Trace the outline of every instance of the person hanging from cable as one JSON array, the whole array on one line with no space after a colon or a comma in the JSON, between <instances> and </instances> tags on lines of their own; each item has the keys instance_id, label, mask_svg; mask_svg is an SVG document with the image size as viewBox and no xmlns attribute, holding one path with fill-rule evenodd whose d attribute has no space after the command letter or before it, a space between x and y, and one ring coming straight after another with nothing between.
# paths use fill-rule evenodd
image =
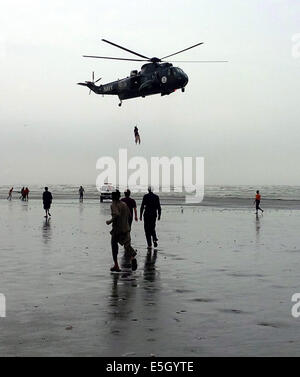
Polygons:
<instances>
[{"instance_id":1,"label":"person hanging from cable","mask_svg":"<svg viewBox=\"0 0 300 377\"><path fill-rule=\"evenodd\" d=\"M140 144L141 142L140 136L139 133L137 126L134 127L135 142L136 144Z\"/></svg>"}]
</instances>

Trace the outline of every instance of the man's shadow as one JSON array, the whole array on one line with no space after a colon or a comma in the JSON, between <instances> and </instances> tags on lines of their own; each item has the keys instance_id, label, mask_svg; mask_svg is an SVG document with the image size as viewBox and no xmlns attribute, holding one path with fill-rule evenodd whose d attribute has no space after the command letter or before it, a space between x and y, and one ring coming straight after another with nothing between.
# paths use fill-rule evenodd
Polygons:
<instances>
[{"instance_id":1,"label":"man's shadow","mask_svg":"<svg viewBox=\"0 0 300 377\"><path fill-rule=\"evenodd\" d=\"M256 215L256 219L255 223L257 236L259 234L261 226L260 219L259 215L257 213Z\"/></svg>"},{"instance_id":2,"label":"man's shadow","mask_svg":"<svg viewBox=\"0 0 300 377\"><path fill-rule=\"evenodd\" d=\"M157 251L158 250L154 249L152 254L152 250L150 250L148 251L145 259L144 270L144 279L150 282L154 282L156 278L156 268L155 266L157 258Z\"/></svg>"},{"instance_id":3,"label":"man's shadow","mask_svg":"<svg viewBox=\"0 0 300 377\"><path fill-rule=\"evenodd\" d=\"M256 216L255 222L256 238L256 242L259 242L261 233L262 221L261 223L262 214L260 217L257 213Z\"/></svg>"},{"instance_id":4,"label":"man's shadow","mask_svg":"<svg viewBox=\"0 0 300 377\"><path fill-rule=\"evenodd\" d=\"M51 228L50 224L51 224L50 218L45 218L45 219L43 223L42 232L42 236L45 244L46 244L51 240L52 234Z\"/></svg>"},{"instance_id":5,"label":"man's shadow","mask_svg":"<svg viewBox=\"0 0 300 377\"><path fill-rule=\"evenodd\" d=\"M111 289L111 294L109 298L108 305L114 311L109 311L110 317L110 321L114 322L120 320L119 319L123 321L123 319L128 318L133 309L136 294L134 284L136 287L136 279L132 275L131 271L125 271L121 273L111 273L112 282Z\"/></svg>"}]
</instances>

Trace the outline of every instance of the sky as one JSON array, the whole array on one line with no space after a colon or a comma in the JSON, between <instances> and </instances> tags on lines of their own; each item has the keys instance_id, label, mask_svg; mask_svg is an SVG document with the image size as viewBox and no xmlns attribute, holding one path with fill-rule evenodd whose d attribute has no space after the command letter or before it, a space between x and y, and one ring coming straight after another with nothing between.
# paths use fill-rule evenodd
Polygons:
<instances>
[{"instance_id":1,"label":"sky","mask_svg":"<svg viewBox=\"0 0 300 377\"><path fill-rule=\"evenodd\" d=\"M205 183L228 185L240 184L259 185L271 184L300 185L299 163L300 111L299 101L300 85L300 2L292 0L229 0L222 2L218 0L105 1L51 0L0 0L0 75L1 89L0 112L0 184L93 184L97 179L96 161L103 156L117 157L119 148L127 148L129 156L201 157L205 157ZM131 70L141 68L139 62L112 61L82 58L84 54L132 58L130 54L102 42L102 37L148 56L165 56L199 42L205 43L178 56L178 60L229 60L224 64L199 64L177 63L190 77L185 93L178 91L169 96L157 96L127 100L119 109L117 97L88 94L88 89L75 84L90 79L93 71L105 83L128 76ZM139 128L142 141L140 146L134 145L133 128L136 124Z\"/></svg>"}]
</instances>

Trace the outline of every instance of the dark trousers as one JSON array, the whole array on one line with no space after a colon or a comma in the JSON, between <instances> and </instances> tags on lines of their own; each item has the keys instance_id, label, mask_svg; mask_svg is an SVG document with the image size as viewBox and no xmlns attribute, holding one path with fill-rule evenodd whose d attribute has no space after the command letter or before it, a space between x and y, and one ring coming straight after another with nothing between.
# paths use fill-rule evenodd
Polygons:
<instances>
[{"instance_id":1,"label":"dark trousers","mask_svg":"<svg viewBox=\"0 0 300 377\"><path fill-rule=\"evenodd\" d=\"M157 238L155 229L156 225L156 216L144 216L144 228L147 242L148 246L152 246L152 238L154 242L158 240Z\"/></svg>"},{"instance_id":2,"label":"dark trousers","mask_svg":"<svg viewBox=\"0 0 300 377\"><path fill-rule=\"evenodd\" d=\"M255 203L256 201L256 212L258 212L258 210L262 211L262 209L260 207L260 200L256 200Z\"/></svg>"},{"instance_id":3,"label":"dark trousers","mask_svg":"<svg viewBox=\"0 0 300 377\"><path fill-rule=\"evenodd\" d=\"M131 231L131 229L133 220L133 217L129 217L128 219L128 223Z\"/></svg>"}]
</instances>

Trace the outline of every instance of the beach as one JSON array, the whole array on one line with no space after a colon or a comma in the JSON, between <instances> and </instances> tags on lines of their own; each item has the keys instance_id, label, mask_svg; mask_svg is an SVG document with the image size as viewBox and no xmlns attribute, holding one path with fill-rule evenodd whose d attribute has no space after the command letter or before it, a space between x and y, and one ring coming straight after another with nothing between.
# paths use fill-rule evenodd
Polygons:
<instances>
[{"instance_id":1,"label":"beach","mask_svg":"<svg viewBox=\"0 0 300 377\"><path fill-rule=\"evenodd\" d=\"M300 262L299 234L300 212L289 208L271 208L257 218L253 208L225 206L194 206L162 205L162 219L157 225L159 241L157 252L147 253L142 221L132 224L132 242L138 253L138 270L132 273L111 274L109 270L112 264L109 228L104 221L110 218L110 204L89 199L81 203L73 199L54 200L51 212L53 217L46 223L40 199L33 199L28 202L0 200L1 218L1 259L0 292L6 296L6 318L0 318L0 356L7 356L187 356L299 356L299 320L291 315L291 296L300 290L299 274ZM119 255L124 254L121 246Z\"/></svg>"}]
</instances>

